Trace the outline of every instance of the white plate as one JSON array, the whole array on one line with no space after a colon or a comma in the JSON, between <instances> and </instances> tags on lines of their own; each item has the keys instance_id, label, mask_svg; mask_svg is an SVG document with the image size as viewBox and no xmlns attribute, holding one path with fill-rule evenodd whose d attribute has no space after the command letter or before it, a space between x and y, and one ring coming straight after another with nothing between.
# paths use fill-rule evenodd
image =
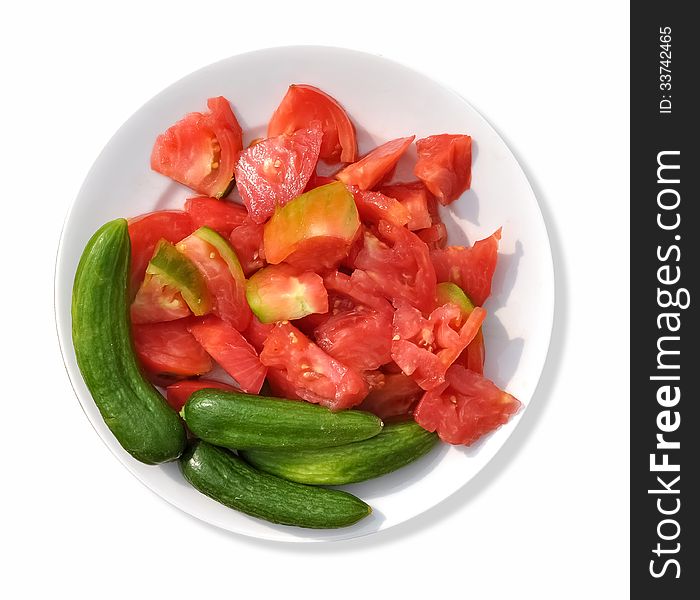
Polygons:
<instances>
[{"instance_id":1,"label":"white plate","mask_svg":"<svg viewBox=\"0 0 700 600\"><path fill-rule=\"evenodd\" d=\"M188 112L204 109L208 97L223 95L231 101L248 141L264 132L267 121L291 82L315 84L339 100L358 126L358 139L361 153L386 140L415 133L418 138L437 133L469 133L473 138L473 188L444 212L451 244L465 244L487 236L503 225L503 235L485 331L487 358L486 374L528 406L545 362L552 327L554 294L552 261L546 229L534 193L512 153L491 126L461 97L422 74L378 56L343 49L307 46L269 49L233 57L203 68L175 83L147 103L120 128L96 160L66 220L59 248L55 285L57 326L63 355L73 387L90 422L113 453L139 480L167 501L194 516L230 531L260 538L289 541L320 541L356 537L386 529L430 509L466 484L488 463L513 431L523 413L472 448L441 446L414 464L376 480L344 487L373 506L373 515L350 528L322 531L272 525L224 507L193 489L182 478L176 464L145 466L126 454L106 427L81 377L72 347L70 308L72 282L81 252L93 232L108 220L181 205L192 192L149 169L149 156L156 136Z\"/></svg>"}]
</instances>

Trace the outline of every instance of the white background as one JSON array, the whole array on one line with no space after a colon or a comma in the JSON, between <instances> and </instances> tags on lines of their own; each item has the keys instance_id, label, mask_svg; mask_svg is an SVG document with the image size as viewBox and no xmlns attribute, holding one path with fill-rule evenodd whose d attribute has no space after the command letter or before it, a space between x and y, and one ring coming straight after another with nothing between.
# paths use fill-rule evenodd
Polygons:
<instances>
[{"instance_id":1,"label":"white background","mask_svg":"<svg viewBox=\"0 0 700 600\"><path fill-rule=\"evenodd\" d=\"M589 1L577 9L563 2L301 2L210 2L27 2L0 9L0 53L2 68L0 159L3 187L1 302L4 378L0 400L3 441L0 462L0 595L4 598L263 598L442 597L570 599L626 597L628 593L629 481L629 224L629 39L627 2ZM431 75L460 92L497 128L521 162L539 199L549 230L556 268L557 302L553 341L542 381L520 426L497 457L466 488L425 515L389 531L363 539L320 545L285 545L251 540L222 532L182 514L148 491L116 461L88 424L69 385L58 350L52 308L53 267L62 221L92 162L114 131L149 98L183 75L226 56L262 47L300 43L339 45L383 54Z\"/></svg>"}]
</instances>

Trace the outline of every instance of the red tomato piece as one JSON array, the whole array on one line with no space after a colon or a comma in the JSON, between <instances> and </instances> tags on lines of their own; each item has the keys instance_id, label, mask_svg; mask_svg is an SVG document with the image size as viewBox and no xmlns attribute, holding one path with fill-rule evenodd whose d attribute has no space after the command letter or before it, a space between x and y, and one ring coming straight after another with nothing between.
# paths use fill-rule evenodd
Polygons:
<instances>
[{"instance_id":1,"label":"red tomato piece","mask_svg":"<svg viewBox=\"0 0 700 600\"><path fill-rule=\"evenodd\" d=\"M244 274L235 254L228 242L216 232L205 227L198 230L177 244L177 249L193 262L203 275L214 302L213 313L240 331L245 330L252 316L250 308L245 297L246 287Z\"/></svg>"},{"instance_id":2,"label":"red tomato piece","mask_svg":"<svg viewBox=\"0 0 700 600\"><path fill-rule=\"evenodd\" d=\"M192 321L191 319L179 319L181 320L159 323L132 325L132 334L135 351L139 361L146 371L157 376L189 377L203 374L211 370L213 365L210 357L187 330Z\"/></svg>"},{"instance_id":3,"label":"red tomato piece","mask_svg":"<svg viewBox=\"0 0 700 600\"><path fill-rule=\"evenodd\" d=\"M415 421L428 431L436 431L441 439L447 443L459 445L470 445L486 434L506 423L519 409L521 404L516 398L501 390L491 381L459 365L453 365L447 372L445 383L431 391L427 391L419 402L414 412Z\"/></svg>"},{"instance_id":4,"label":"red tomato piece","mask_svg":"<svg viewBox=\"0 0 700 600\"><path fill-rule=\"evenodd\" d=\"M328 292L343 296L350 300L350 304L338 304L338 300L334 299L332 306L338 310L347 310L359 305L370 307L376 311L393 316L393 310L390 304L383 296L381 291L375 282L363 271L357 269L350 275L335 271L327 274L324 278L324 284Z\"/></svg>"},{"instance_id":5,"label":"red tomato piece","mask_svg":"<svg viewBox=\"0 0 700 600\"><path fill-rule=\"evenodd\" d=\"M471 137L467 135L455 135L444 134L427 137L416 142L418 159L414 169L415 175L424 182L426 186L442 205L446 205L457 199L465 190L469 189L471 182Z\"/></svg>"},{"instance_id":6,"label":"red tomato piece","mask_svg":"<svg viewBox=\"0 0 700 600\"><path fill-rule=\"evenodd\" d=\"M228 237L235 228L243 224L247 216L247 211L242 205L229 201L206 197L189 198L185 203L185 211L191 216L194 227L198 228L202 226L206 226L215 230L223 236Z\"/></svg>"},{"instance_id":7,"label":"red tomato piece","mask_svg":"<svg viewBox=\"0 0 700 600\"><path fill-rule=\"evenodd\" d=\"M385 374L383 380L371 390L363 402L357 408L370 412L385 420L391 419L409 414L424 392L413 379L402 373L396 374Z\"/></svg>"},{"instance_id":8,"label":"red tomato piece","mask_svg":"<svg viewBox=\"0 0 700 600\"><path fill-rule=\"evenodd\" d=\"M447 240L447 231L444 223L440 222L429 227L415 232L418 237L432 250L437 249L444 248Z\"/></svg>"},{"instance_id":9,"label":"red tomato piece","mask_svg":"<svg viewBox=\"0 0 700 600\"><path fill-rule=\"evenodd\" d=\"M166 399L168 403L178 414L184 406L191 395L202 389L215 389L231 391L241 391L237 388L217 381L204 379L188 379L169 385L166 389Z\"/></svg>"},{"instance_id":10,"label":"red tomato piece","mask_svg":"<svg viewBox=\"0 0 700 600\"><path fill-rule=\"evenodd\" d=\"M298 130L291 134L285 134L264 140L244 151L240 156L235 172L238 190L252 220L256 223L263 223L274 213L276 206L282 206L302 193L316 167L323 133L319 121L313 121L307 128Z\"/></svg>"},{"instance_id":11,"label":"red tomato piece","mask_svg":"<svg viewBox=\"0 0 700 600\"><path fill-rule=\"evenodd\" d=\"M360 218L365 222L377 224L381 219L400 227L406 225L410 218L409 210L397 200L382 193L374 191L363 191L355 186L350 186L349 188L354 198Z\"/></svg>"},{"instance_id":12,"label":"red tomato piece","mask_svg":"<svg viewBox=\"0 0 700 600\"><path fill-rule=\"evenodd\" d=\"M309 402L321 404L333 410L347 409L359 404L369 391L367 385L359 373L331 357L288 322L280 322L273 329L266 340L260 358L263 364L271 368L283 371L287 381L286 389L292 392L297 396Z\"/></svg>"},{"instance_id":13,"label":"red tomato piece","mask_svg":"<svg viewBox=\"0 0 700 600\"><path fill-rule=\"evenodd\" d=\"M156 245L160 239L164 239L172 243L176 243L191 234L195 227L189 214L181 211L156 211L129 220L128 228L131 244L130 293L130 298L133 298L142 282L149 262L153 255Z\"/></svg>"},{"instance_id":14,"label":"red tomato piece","mask_svg":"<svg viewBox=\"0 0 700 600\"><path fill-rule=\"evenodd\" d=\"M234 167L242 148L242 130L231 109L229 102L222 97L208 99L207 105L210 111L206 113L192 112L157 137L151 156L151 168L156 171L177 181L206 196L224 197L230 190L233 182Z\"/></svg>"},{"instance_id":15,"label":"red tomato piece","mask_svg":"<svg viewBox=\"0 0 700 600\"><path fill-rule=\"evenodd\" d=\"M336 178L342 181L347 185L355 185L362 190L371 190L385 178L395 167L401 157L412 143L416 136L410 136L393 140L381 145L370 152L358 161L347 166L336 174Z\"/></svg>"},{"instance_id":16,"label":"red tomato piece","mask_svg":"<svg viewBox=\"0 0 700 600\"><path fill-rule=\"evenodd\" d=\"M431 262L427 246L414 234L403 227L397 227L381 220L377 228L379 233L391 246L381 241L369 232L365 232L364 245L355 259L355 266L365 271L376 283L384 296L393 302L403 299L424 312L430 312L436 305L436 279L435 270Z\"/></svg>"},{"instance_id":17,"label":"red tomato piece","mask_svg":"<svg viewBox=\"0 0 700 600\"><path fill-rule=\"evenodd\" d=\"M307 184L303 192L307 192L318 187L331 183L335 181L335 179L331 177L320 175L316 172L314 172L307 183Z\"/></svg>"},{"instance_id":18,"label":"red tomato piece","mask_svg":"<svg viewBox=\"0 0 700 600\"><path fill-rule=\"evenodd\" d=\"M443 282L451 281L463 289L475 305L483 305L490 294L493 275L497 264L498 243L501 238L501 228L487 238L477 241L472 247L451 246L444 249L431 250L430 255L438 281Z\"/></svg>"},{"instance_id":19,"label":"red tomato piece","mask_svg":"<svg viewBox=\"0 0 700 600\"><path fill-rule=\"evenodd\" d=\"M462 355L464 358L462 363L465 367L474 372L483 375L485 359L485 345L482 331L480 328L473 340L468 346Z\"/></svg>"},{"instance_id":20,"label":"red tomato piece","mask_svg":"<svg viewBox=\"0 0 700 600\"><path fill-rule=\"evenodd\" d=\"M250 275L265 265L265 257L263 243L263 239L264 225L255 223L252 219L247 218L241 225L232 230L229 240L237 255L246 277Z\"/></svg>"},{"instance_id":21,"label":"red tomato piece","mask_svg":"<svg viewBox=\"0 0 700 600\"><path fill-rule=\"evenodd\" d=\"M414 231L431 227L433 223L429 208L429 203L432 196L423 183L419 181L407 183L400 183L384 186L380 190L381 193L395 199L403 205L408 212L409 218L406 224L409 230Z\"/></svg>"},{"instance_id":22,"label":"red tomato piece","mask_svg":"<svg viewBox=\"0 0 700 600\"><path fill-rule=\"evenodd\" d=\"M179 291L175 288L166 284L156 274L146 274L145 278L138 291L130 309L131 323L137 324L153 323L171 321L186 317L192 314L187 304Z\"/></svg>"},{"instance_id":23,"label":"red tomato piece","mask_svg":"<svg viewBox=\"0 0 700 600\"><path fill-rule=\"evenodd\" d=\"M308 128L313 121L321 122L323 137L318 157L328 162L352 162L356 160L357 148L355 129L346 112L335 99L321 90L311 85L294 84L289 87L285 96L273 115L268 126L268 138L284 134L290 134L299 129Z\"/></svg>"},{"instance_id":24,"label":"red tomato piece","mask_svg":"<svg viewBox=\"0 0 700 600\"><path fill-rule=\"evenodd\" d=\"M265 379L267 370L260 360L254 348L236 329L226 322L212 315L210 315L190 324L188 330L201 345L217 362L236 381L243 391L255 394L259 392Z\"/></svg>"},{"instance_id":25,"label":"red tomato piece","mask_svg":"<svg viewBox=\"0 0 700 600\"><path fill-rule=\"evenodd\" d=\"M253 316L248 327L243 334L245 338L255 349L259 353L262 351L263 345L266 338L274 327L273 323L262 324L257 318L258 317Z\"/></svg>"}]
</instances>

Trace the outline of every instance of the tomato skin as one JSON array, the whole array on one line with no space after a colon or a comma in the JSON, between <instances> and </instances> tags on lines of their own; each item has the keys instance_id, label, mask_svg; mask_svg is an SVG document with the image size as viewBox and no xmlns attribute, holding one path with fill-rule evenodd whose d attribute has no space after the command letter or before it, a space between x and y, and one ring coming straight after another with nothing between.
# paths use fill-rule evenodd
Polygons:
<instances>
[{"instance_id":1,"label":"tomato skin","mask_svg":"<svg viewBox=\"0 0 700 600\"><path fill-rule=\"evenodd\" d=\"M301 84L294 84L289 87L285 96L273 115L268 126L268 138L282 134L290 134L299 129L307 128L314 121L318 121L322 124L323 138L319 153L319 158L329 162L355 162L357 154L357 145L354 127L346 112L334 98L314 86Z\"/></svg>"},{"instance_id":2,"label":"tomato skin","mask_svg":"<svg viewBox=\"0 0 700 600\"><path fill-rule=\"evenodd\" d=\"M212 315L209 315L190 324L188 330L201 345L237 383L244 392L255 394L259 392L266 377L267 369L261 362L254 348L236 329L226 322Z\"/></svg>"},{"instance_id":3,"label":"tomato skin","mask_svg":"<svg viewBox=\"0 0 700 600\"><path fill-rule=\"evenodd\" d=\"M364 245L355 259L355 266L359 269L364 270L377 285L385 297L394 303L403 299L424 312L429 312L435 307L436 297L436 274L426 246L417 236L403 227L397 227L381 220L377 228L380 236L391 245L387 245L368 232L365 232Z\"/></svg>"},{"instance_id":4,"label":"tomato skin","mask_svg":"<svg viewBox=\"0 0 700 600\"><path fill-rule=\"evenodd\" d=\"M409 230L414 231L431 227L433 223L429 208L429 204L432 196L423 183L419 181L393 184L380 188L380 192L385 195L395 199L403 205L408 213L409 220L406 223Z\"/></svg>"},{"instance_id":5,"label":"tomato skin","mask_svg":"<svg viewBox=\"0 0 700 600\"><path fill-rule=\"evenodd\" d=\"M213 380L203 379L186 379L166 387L166 399L168 403L178 414L193 393L202 389L217 389L231 391L240 391L236 387Z\"/></svg>"},{"instance_id":6,"label":"tomato skin","mask_svg":"<svg viewBox=\"0 0 700 600\"><path fill-rule=\"evenodd\" d=\"M283 206L302 193L316 167L323 133L319 121L314 121L305 129L300 129L289 135L285 134L264 140L241 153L235 171L237 186L250 217L257 224L263 223L274 213L277 206Z\"/></svg>"},{"instance_id":7,"label":"tomato skin","mask_svg":"<svg viewBox=\"0 0 700 600\"><path fill-rule=\"evenodd\" d=\"M221 96L208 99L207 105L210 111L206 113L193 112L187 115L168 129L156 139L151 157L151 168L156 171L171 178L203 195L221 197L227 194L230 189L235 165L242 148L242 131L227 100Z\"/></svg>"},{"instance_id":8,"label":"tomato skin","mask_svg":"<svg viewBox=\"0 0 700 600\"><path fill-rule=\"evenodd\" d=\"M475 242L472 247L451 246L444 249L430 251L430 257L434 266L438 281L443 282L449 281L457 284L467 294L474 304L482 306L490 294L493 275L496 267L498 255L498 243L501 238L501 228L485 239Z\"/></svg>"},{"instance_id":9,"label":"tomato skin","mask_svg":"<svg viewBox=\"0 0 700 600\"><path fill-rule=\"evenodd\" d=\"M247 216L247 211L243 206L230 201L207 197L196 197L187 199L185 203L185 210L191 217L194 227L197 228L204 226L210 227L225 237L229 237L233 229L243 224Z\"/></svg>"},{"instance_id":10,"label":"tomato skin","mask_svg":"<svg viewBox=\"0 0 700 600\"><path fill-rule=\"evenodd\" d=\"M512 415L518 412L521 404L516 398L501 390L491 381L459 365L454 365L447 371L446 382L423 395L414 412L415 421L428 431L436 431L441 439L448 443L458 445L470 445L486 434L506 423Z\"/></svg>"},{"instance_id":11,"label":"tomato skin","mask_svg":"<svg viewBox=\"0 0 700 600\"><path fill-rule=\"evenodd\" d=\"M380 192L372 191L363 191L355 186L350 186L349 189L353 195L358 212L362 221L377 224L381 219L400 227L407 224L410 218L410 214L407 208L397 200Z\"/></svg>"},{"instance_id":12,"label":"tomato skin","mask_svg":"<svg viewBox=\"0 0 700 600\"><path fill-rule=\"evenodd\" d=\"M146 371L157 376L189 377L203 374L211 370L213 365L210 357L187 330L189 326L193 321L189 318L160 323L142 324L132 324L132 334L135 351L140 363Z\"/></svg>"},{"instance_id":13,"label":"tomato skin","mask_svg":"<svg viewBox=\"0 0 700 600\"><path fill-rule=\"evenodd\" d=\"M401 157L412 143L416 136L394 139L379 146L370 152L358 161L347 166L336 174L336 178L342 181L347 185L354 185L363 190L370 190L383 181L394 168Z\"/></svg>"},{"instance_id":14,"label":"tomato skin","mask_svg":"<svg viewBox=\"0 0 700 600\"><path fill-rule=\"evenodd\" d=\"M332 183L336 180L331 177L320 175L315 171L311 176L303 192L307 192L318 187Z\"/></svg>"},{"instance_id":15,"label":"tomato skin","mask_svg":"<svg viewBox=\"0 0 700 600\"><path fill-rule=\"evenodd\" d=\"M460 197L462 193L470 187L471 181L471 137L467 135L456 135L443 134L426 137L416 142L418 159L414 169L415 175L424 182L426 186L442 205L447 205Z\"/></svg>"},{"instance_id":16,"label":"tomato skin","mask_svg":"<svg viewBox=\"0 0 700 600\"><path fill-rule=\"evenodd\" d=\"M383 420L389 420L410 414L412 409L425 392L417 385L413 379L401 373L389 373L384 375L383 381L371 389L368 395L360 405L358 409L370 412L378 416Z\"/></svg>"},{"instance_id":17,"label":"tomato skin","mask_svg":"<svg viewBox=\"0 0 700 600\"><path fill-rule=\"evenodd\" d=\"M313 343L296 328L288 322L279 322L272 330L266 340L260 356L261 362L270 368L283 372L287 382L284 386L285 390L309 402L321 404L333 410L345 409L359 404L368 392L367 385L359 373L334 359Z\"/></svg>"},{"instance_id":18,"label":"tomato skin","mask_svg":"<svg viewBox=\"0 0 700 600\"><path fill-rule=\"evenodd\" d=\"M134 297L144 278L145 272L149 262L153 255L156 245L160 239L164 239L172 243L176 243L191 234L195 229L189 214L181 211L156 211L139 216L129 220L128 228L131 245L130 292L130 299Z\"/></svg>"},{"instance_id":19,"label":"tomato skin","mask_svg":"<svg viewBox=\"0 0 700 600\"><path fill-rule=\"evenodd\" d=\"M265 258L263 240L264 225L255 223L251 218L248 218L239 226L233 229L229 237L229 241L234 249L246 276L250 275L265 265Z\"/></svg>"}]
</instances>

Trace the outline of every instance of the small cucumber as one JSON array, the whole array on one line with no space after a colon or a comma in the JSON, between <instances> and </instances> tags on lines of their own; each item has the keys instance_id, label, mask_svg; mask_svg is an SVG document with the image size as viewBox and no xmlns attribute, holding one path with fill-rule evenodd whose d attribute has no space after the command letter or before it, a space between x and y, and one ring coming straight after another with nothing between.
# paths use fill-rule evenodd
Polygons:
<instances>
[{"instance_id":1,"label":"small cucumber","mask_svg":"<svg viewBox=\"0 0 700 600\"><path fill-rule=\"evenodd\" d=\"M72 300L72 336L78 365L87 386L104 420L123 448L138 460L148 464L157 464L178 458L186 446L185 429L177 414L167 404L164 398L143 376L134 354L130 332L128 295L127 290L130 259L130 241L126 219L117 219L102 226L89 241L81 257L75 277Z\"/></svg>"},{"instance_id":2,"label":"small cucumber","mask_svg":"<svg viewBox=\"0 0 700 600\"><path fill-rule=\"evenodd\" d=\"M406 421L386 425L380 434L370 439L331 448L316 450L251 450L240 453L245 460L260 470L294 482L315 485L340 485L368 480L389 473L414 461L427 453L437 443L437 434L426 431L413 421Z\"/></svg>"},{"instance_id":3,"label":"small cucumber","mask_svg":"<svg viewBox=\"0 0 700 600\"><path fill-rule=\"evenodd\" d=\"M181 458L180 465L184 476L198 491L231 508L274 523L310 528L337 528L351 525L371 514L371 507L354 496L345 492L307 486L286 481L277 477L258 471L230 452L198 440Z\"/></svg>"},{"instance_id":4,"label":"small cucumber","mask_svg":"<svg viewBox=\"0 0 700 600\"><path fill-rule=\"evenodd\" d=\"M324 407L305 402L265 397L212 389L204 389L196 392L189 399L181 413L192 433L201 439L213 444L237 450L255 448L320 448L340 445L369 438L379 434L383 425L380 419L370 413L352 410L333 412Z\"/></svg>"}]
</instances>

